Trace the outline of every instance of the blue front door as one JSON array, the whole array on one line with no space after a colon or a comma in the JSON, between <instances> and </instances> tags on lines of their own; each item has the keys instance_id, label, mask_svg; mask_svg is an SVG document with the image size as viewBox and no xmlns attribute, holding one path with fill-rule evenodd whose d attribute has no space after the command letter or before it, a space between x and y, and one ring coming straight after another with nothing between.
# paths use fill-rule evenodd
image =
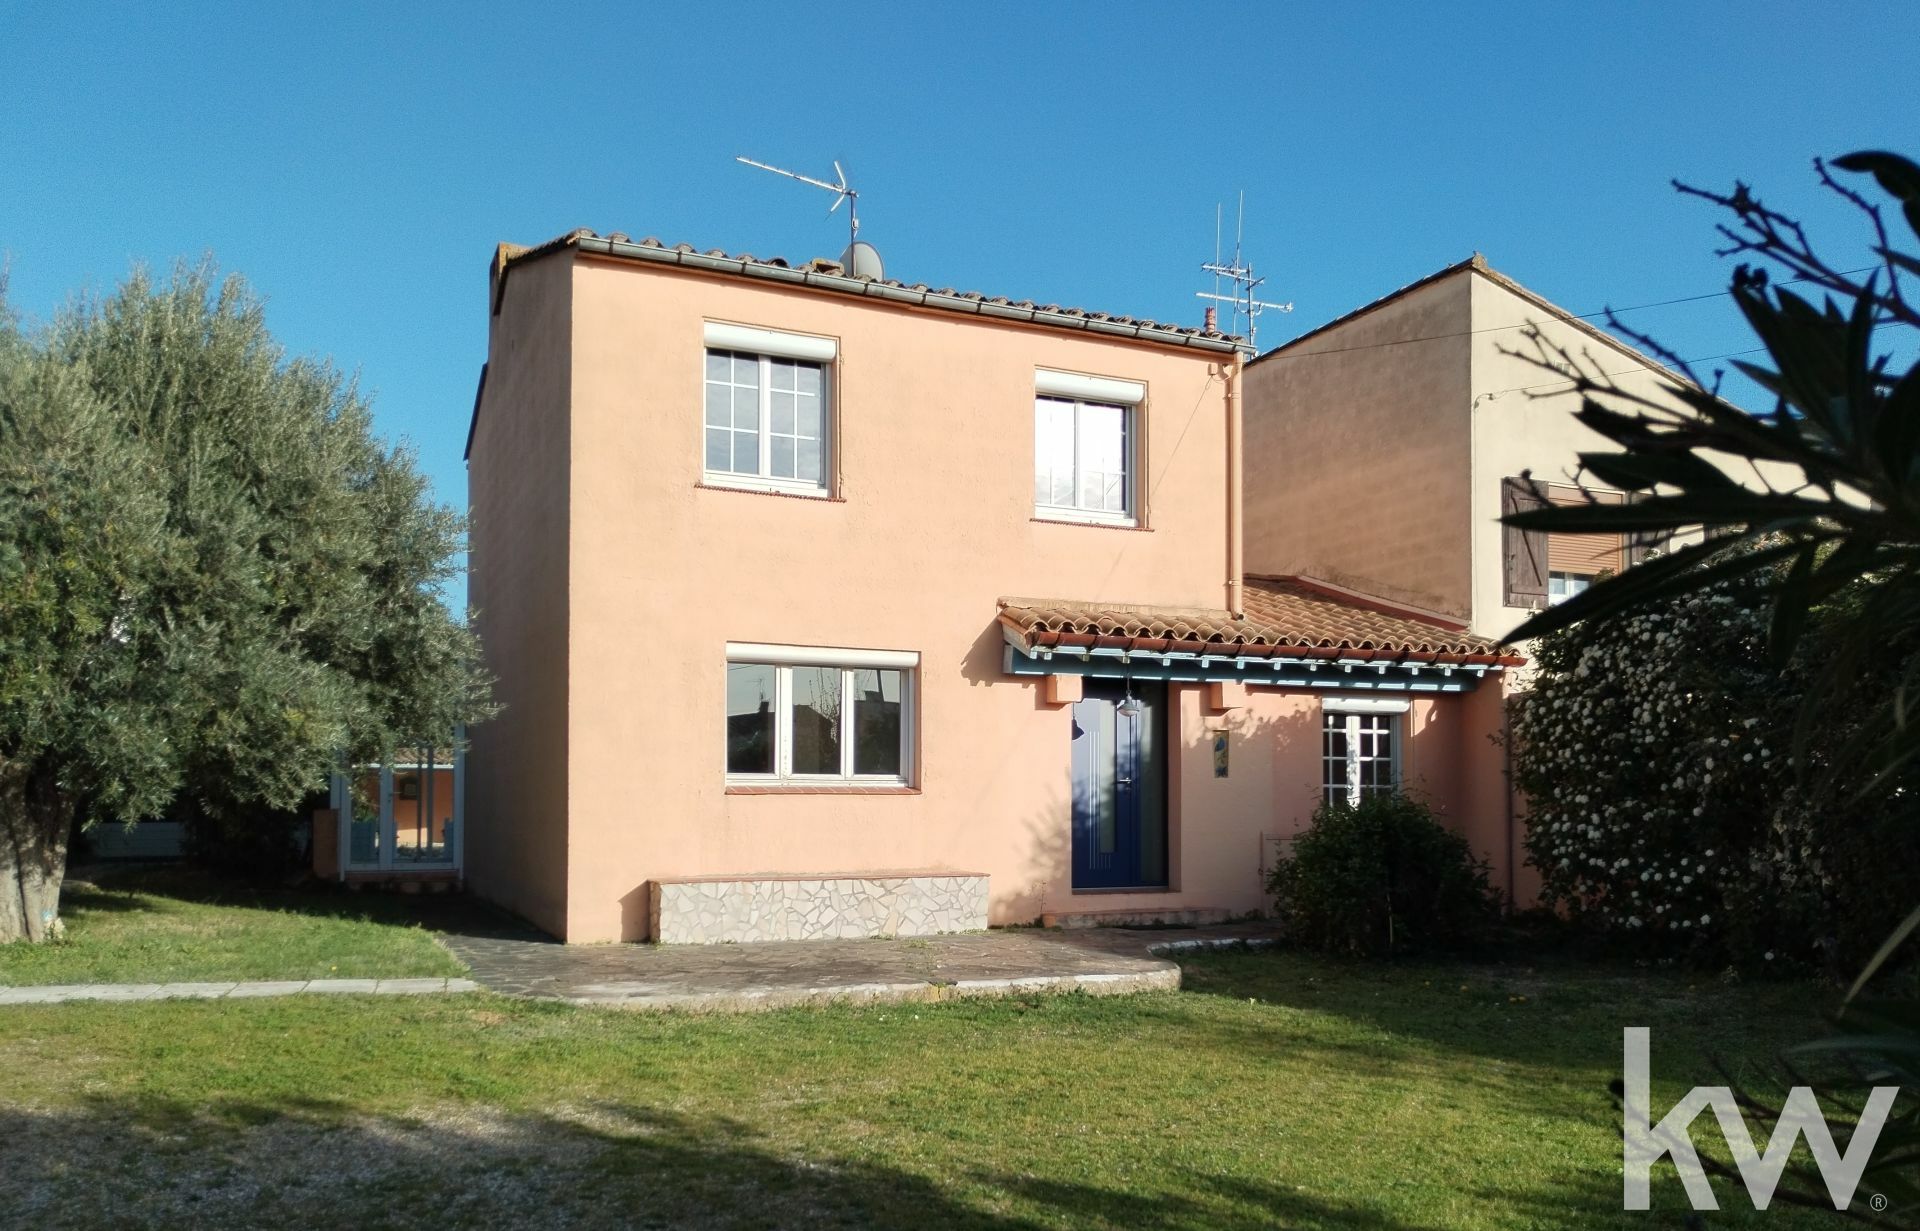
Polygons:
<instances>
[{"instance_id":1,"label":"blue front door","mask_svg":"<svg viewBox=\"0 0 1920 1231\"><path fill-rule=\"evenodd\" d=\"M1165 685L1157 682L1136 682L1131 690L1139 709L1131 715L1121 709L1126 690L1123 683L1086 679L1082 700L1074 704L1072 715L1072 886L1077 889L1158 888L1167 885L1165 738Z\"/></svg>"}]
</instances>

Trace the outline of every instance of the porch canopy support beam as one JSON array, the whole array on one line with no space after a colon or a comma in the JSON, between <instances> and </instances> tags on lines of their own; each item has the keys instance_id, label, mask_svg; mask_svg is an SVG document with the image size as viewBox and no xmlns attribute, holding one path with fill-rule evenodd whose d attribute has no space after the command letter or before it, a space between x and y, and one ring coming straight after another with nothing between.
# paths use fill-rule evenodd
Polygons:
<instances>
[{"instance_id":1,"label":"porch canopy support beam","mask_svg":"<svg viewBox=\"0 0 1920 1231\"><path fill-rule=\"evenodd\" d=\"M1475 690L1486 676L1505 670L1500 663L1429 663L1337 657L1247 656L1169 650L1136 651L1113 647L1023 647L1009 636L1004 655L1004 673L1016 677L1066 675L1198 683L1243 683L1251 686L1401 693L1463 693Z\"/></svg>"},{"instance_id":2,"label":"porch canopy support beam","mask_svg":"<svg viewBox=\"0 0 1920 1231\"><path fill-rule=\"evenodd\" d=\"M998 622L1005 641L1004 668L1009 676L1082 675L1276 688L1411 693L1462 693L1475 689L1485 677L1525 665L1526 659L1500 643L1470 634L1464 623L1430 612L1418 612L1372 597L1299 576L1246 578L1246 611L1029 598L1000 598Z\"/></svg>"}]
</instances>

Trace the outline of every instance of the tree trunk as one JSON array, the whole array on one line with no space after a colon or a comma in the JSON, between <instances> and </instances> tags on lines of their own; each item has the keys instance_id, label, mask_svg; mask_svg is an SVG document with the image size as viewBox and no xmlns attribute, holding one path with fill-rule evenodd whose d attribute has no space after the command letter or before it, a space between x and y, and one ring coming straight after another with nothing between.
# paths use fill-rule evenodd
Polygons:
<instances>
[{"instance_id":1,"label":"tree trunk","mask_svg":"<svg viewBox=\"0 0 1920 1231\"><path fill-rule=\"evenodd\" d=\"M60 889L64 875L71 809L50 774L24 763L0 760L0 942L23 940L42 941L59 937L62 929L58 914Z\"/></svg>"}]
</instances>

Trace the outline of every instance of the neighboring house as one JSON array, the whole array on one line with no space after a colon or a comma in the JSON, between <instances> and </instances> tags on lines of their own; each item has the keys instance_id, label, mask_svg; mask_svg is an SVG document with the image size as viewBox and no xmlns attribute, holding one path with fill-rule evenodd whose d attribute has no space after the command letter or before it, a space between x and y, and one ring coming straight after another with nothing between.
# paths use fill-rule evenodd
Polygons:
<instances>
[{"instance_id":1,"label":"neighboring house","mask_svg":"<svg viewBox=\"0 0 1920 1231\"><path fill-rule=\"evenodd\" d=\"M384 764L359 766L332 776L327 807L314 815L310 848L317 876L360 884L375 883L444 889L461 881L467 756L461 745L465 729L457 729L449 746L396 749Z\"/></svg>"},{"instance_id":2,"label":"neighboring house","mask_svg":"<svg viewBox=\"0 0 1920 1231\"><path fill-rule=\"evenodd\" d=\"M1520 478L1529 472L1549 500L1621 500L1621 493L1574 486L1579 451L1613 447L1575 418L1580 400L1565 395L1570 384L1532 362L1528 327L1632 391L1649 394L1682 379L1624 342L1497 272L1478 254L1295 338L1248 364L1246 372L1247 569L1251 573L1303 574L1350 586L1463 622L1475 635L1502 639L1533 610L1585 589L1599 574L1624 568L1645 550L1624 536L1547 535L1502 527L1499 516L1541 498Z\"/></svg>"},{"instance_id":3,"label":"neighboring house","mask_svg":"<svg viewBox=\"0 0 1920 1231\"><path fill-rule=\"evenodd\" d=\"M1632 536L1550 534L1502 526L1501 514L1547 502L1623 501L1627 494L1577 482L1581 450L1611 450L1613 444L1578 421L1570 383L1528 357L1552 358L1530 339L1533 334L1633 393L1654 397L1685 379L1629 345L1494 270L1477 254L1297 337L1250 362L1245 372L1246 567L1249 574L1304 574L1373 594L1454 621L1479 636L1503 641L1531 612L1580 592L1601 575L1627 568L1653 546ZM1538 876L1525 864L1522 825L1510 819L1498 842L1476 842L1511 899L1525 903L1537 894ZM1511 692L1524 676L1513 672L1501 684Z\"/></svg>"},{"instance_id":4,"label":"neighboring house","mask_svg":"<svg viewBox=\"0 0 1920 1231\"><path fill-rule=\"evenodd\" d=\"M534 248L501 247L493 264L489 349L470 428L471 601L502 714L472 729L462 836L468 885L567 941L744 939L934 931L1052 919L1205 918L1263 908L1262 864L1323 800L1417 784L1485 851L1514 849L1497 736L1504 720L1499 674L1522 661L1466 630L1467 618L1294 577L1243 578L1239 472L1242 343L1214 332L848 275L828 261L802 266L578 231ZM1329 476L1362 489L1373 483L1368 440Z\"/></svg>"}]
</instances>

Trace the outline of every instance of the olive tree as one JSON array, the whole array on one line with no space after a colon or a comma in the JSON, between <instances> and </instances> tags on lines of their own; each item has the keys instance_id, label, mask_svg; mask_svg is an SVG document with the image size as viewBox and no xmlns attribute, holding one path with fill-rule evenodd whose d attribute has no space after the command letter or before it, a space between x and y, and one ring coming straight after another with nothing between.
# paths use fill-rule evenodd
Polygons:
<instances>
[{"instance_id":1,"label":"olive tree","mask_svg":"<svg viewBox=\"0 0 1920 1231\"><path fill-rule=\"evenodd\" d=\"M473 634L439 597L462 548L462 517L434 500L409 451L384 444L373 432L368 401L330 364L288 356L268 332L261 303L238 278L220 279L204 264L157 281L138 271L105 299L81 302L31 334L0 313L0 940L55 936L68 835L75 828L157 815L177 800L295 807L345 758L372 758L400 745L442 742L456 724L484 715L488 693Z\"/></svg>"}]
</instances>

